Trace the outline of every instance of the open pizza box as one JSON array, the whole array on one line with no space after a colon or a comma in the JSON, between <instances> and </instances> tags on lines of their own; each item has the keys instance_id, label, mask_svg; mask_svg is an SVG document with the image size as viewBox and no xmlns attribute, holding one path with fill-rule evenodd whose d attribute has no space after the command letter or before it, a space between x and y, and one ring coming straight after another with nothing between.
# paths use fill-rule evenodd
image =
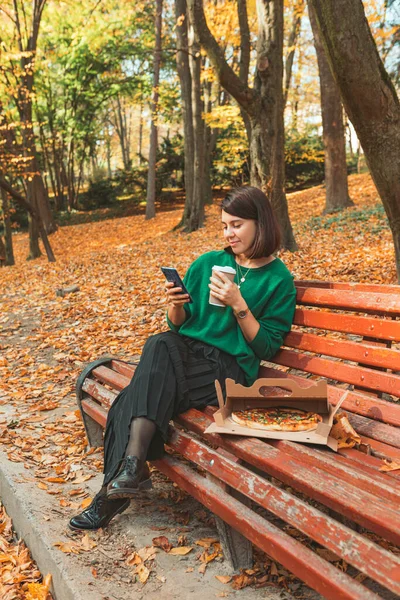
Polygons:
<instances>
[{"instance_id":1,"label":"open pizza box","mask_svg":"<svg viewBox=\"0 0 400 600\"><path fill-rule=\"evenodd\" d=\"M237 384L231 379L226 379L226 401L224 401L222 390L219 381L215 380L219 409L214 414L214 422L206 429L205 433L221 433L273 439L287 440L312 444L326 445L337 452L337 440L329 436L333 423L333 419L343 402L347 394L346 393L334 407L329 402L327 396L327 385L326 381L313 382L309 387L301 387L294 380L279 378L265 378L257 380L250 388ZM318 422L315 429L304 431L272 431L247 427L234 422L231 417L232 411L240 411L257 408L271 408L274 407L284 407L300 409L317 413L322 417L322 421Z\"/></svg>"}]
</instances>

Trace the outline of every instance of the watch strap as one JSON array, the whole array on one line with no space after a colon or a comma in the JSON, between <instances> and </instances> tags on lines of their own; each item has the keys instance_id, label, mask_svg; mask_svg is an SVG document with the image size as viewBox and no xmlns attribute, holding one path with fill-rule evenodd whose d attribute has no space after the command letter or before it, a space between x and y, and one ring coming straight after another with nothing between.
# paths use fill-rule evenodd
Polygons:
<instances>
[{"instance_id":1,"label":"watch strap","mask_svg":"<svg viewBox=\"0 0 400 600\"><path fill-rule=\"evenodd\" d=\"M242 319L246 317L250 311L249 307L248 309L247 307L246 309L238 311L234 311L234 314L237 318Z\"/></svg>"}]
</instances>

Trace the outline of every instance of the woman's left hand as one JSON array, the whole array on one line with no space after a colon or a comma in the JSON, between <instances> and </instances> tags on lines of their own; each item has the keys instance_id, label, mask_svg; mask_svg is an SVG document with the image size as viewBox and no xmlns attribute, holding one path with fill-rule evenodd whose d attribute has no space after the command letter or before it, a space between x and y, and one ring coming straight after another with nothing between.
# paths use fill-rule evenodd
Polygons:
<instances>
[{"instance_id":1,"label":"woman's left hand","mask_svg":"<svg viewBox=\"0 0 400 600\"><path fill-rule=\"evenodd\" d=\"M232 307L235 311L235 307L239 307L244 302L238 286L233 282L223 273L215 270L210 278L210 282L209 287L212 293L215 297L226 305Z\"/></svg>"}]
</instances>

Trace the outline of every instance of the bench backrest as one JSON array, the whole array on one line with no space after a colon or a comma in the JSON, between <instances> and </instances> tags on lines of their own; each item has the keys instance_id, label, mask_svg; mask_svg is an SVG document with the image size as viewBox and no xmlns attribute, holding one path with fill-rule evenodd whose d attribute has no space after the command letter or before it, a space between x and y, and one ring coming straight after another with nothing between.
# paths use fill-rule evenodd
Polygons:
<instances>
[{"instance_id":1,"label":"bench backrest","mask_svg":"<svg viewBox=\"0 0 400 600\"><path fill-rule=\"evenodd\" d=\"M374 414L360 410L354 411L393 424L400 425L400 408L393 405L400 397L400 286L392 285L339 283L311 281L296 281L297 305L292 330L286 337L283 346L270 363L260 369L260 377L276 377L277 369L283 374L306 376L313 379L326 378L339 392L340 388L354 390L366 397L384 398L378 403L387 415ZM398 417L394 418L392 408Z\"/></svg>"}]
</instances>

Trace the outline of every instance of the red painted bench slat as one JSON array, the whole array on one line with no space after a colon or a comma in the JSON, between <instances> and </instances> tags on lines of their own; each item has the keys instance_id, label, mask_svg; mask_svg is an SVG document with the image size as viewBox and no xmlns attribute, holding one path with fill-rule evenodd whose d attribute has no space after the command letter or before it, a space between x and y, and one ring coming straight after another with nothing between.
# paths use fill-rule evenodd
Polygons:
<instances>
[{"instance_id":1,"label":"red painted bench slat","mask_svg":"<svg viewBox=\"0 0 400 600\"><path fill-rule=\"evenodd\" d=\"M352 310L364 313L384 313L388 315L396 316L400 316L400 299L398 294L368 292L314 288L297 287L297 300L298 304L307 305L312 305L321 307Z\"/></svg>"},{"instance_id":2,"label":"red painted bench slat","mask_svg":"<svg viewBox=\"0 0 400 600\"><path fill-rule=\"evenodd\" d=\"M372 317L366 317L350 314L336 313L319 310L314 310L306 308L297 308L295 312L294 321L294 325L304 326L326 330L346 333L363 336L367 336L390 341L400 341L400 321L396 321L391 319L381 319Z\"/></svg>"},{"instance_id":3,"label":"red painted bench slat","mask_svg":"<svg viewBox=\"0 0 400 600\"><path fill-rule=\"evenodd\" d=\"M273 359L275 363L332 379L369 389L388 393L400 398L400 376L371 369L345 364L339 361L335 361L285 349L280 349Z\"/></svg>"},{"instance_id":4,"label":"red painted bench slat","mask_svg":"<svg viewBox=\"0 0 400 600\"><path fill-rule=\"evenodd\" d=\"M385 499L384 506L376 496L356 487L357 483L355 477L354 486L333 475L327 477L325 473L317 467L304 464L292 456L254 438L247 438L231 439L239 436L226 436L218 434L207 434L207 439L218 446L227 449L246 462L313 498L343 515L376 533L398 544L400 540L400 513L398 509L398 504ZM181 415L175 420L189 430L202 435L212 419L205 414L193 409ZM360 506L364 507L360 513Z\"/></svg>"},{"instance_id":5,"label":"red painted bench slat","mask_svg":"<svg viewBox=\"0 0 400 600\"><path fill-rule=\"evenodd\" d=\"M295 283L296 288L304 287L309 288L319 288L326 289L343 290L367 292L387 293L396 294L400 294L400 286L393 284L372 284L353 282L331 282L315 280L296 280Z\"/></svg>"},{"instance_id":6,"label":"red painted bench slat","mask_svg":"<svg viewBox=\"0 0 400 600\"><path fill-rule=\"evenodd\" d=\"M377 545L304 502L256 474L249 474L248 470L177 429L171 428L168 446L224 482L296 528L366 574L390 588L394 592L400 594L400 558L395 557ZM371 562L366 563L363 557L367 553ZM384 573L381 568L381 560L385 563Z\"/></svg>"},{"instance_id":7,"label":"red painted bench slat","mask_svg":"<svg viewBox=\"0 0 400 600\"><path fill-rule=\"evenodd\" d=\"M387 369L400 370L400 351L384 347L363 343L333 339L313 334L293 330L286 336L284 345L292 348L299 349L318 354L335 357L354 362L362 363L365 365Z\"/></svg>"},{"instance_id":8,"label":"red painted bench slat","mask_svg":"<svg viewBox=\"0 0 400 600\"><path fill-rule=\"evenodd\" d=\"M343 573L288 535L221 490L217 485L203 478L187 466L176 460L168 457L162 460L153 462L157 469L174 481L177 485L206 506L213 512L244 535L275 560L284 564L296 575L319 592L326 598L332 600L380 600L378 596Z\"/></svg>"}]
</instances>

